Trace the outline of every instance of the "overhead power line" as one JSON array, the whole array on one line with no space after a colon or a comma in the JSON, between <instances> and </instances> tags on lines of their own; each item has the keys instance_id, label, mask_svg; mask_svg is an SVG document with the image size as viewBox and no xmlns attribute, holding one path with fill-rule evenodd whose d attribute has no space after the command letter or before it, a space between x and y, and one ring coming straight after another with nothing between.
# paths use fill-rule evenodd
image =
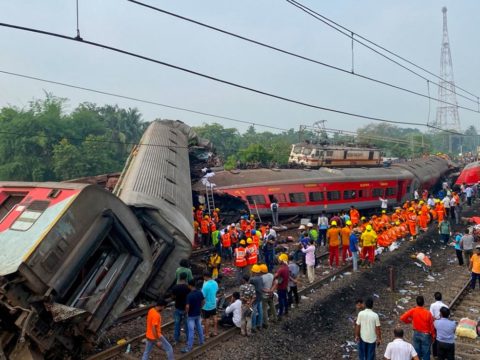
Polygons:
<instances>
[{"instance_id":1,"label":"overhead power line","mask_svg":"<svg viewBox=\"0 0 480 360\"><path fill-rule=\"evenodd\" d=\"M82 40L69 36L42 30L5 23L0 23L0 26L54 37L89 45L96 47L105 49L161 65L194 75L227 85L280 100L306 107L330 112L340 114L351 117L355 117L368 120L396 124L429 127L434 128L438 130L460 135L460 133L454 131L441 129L428 124L413 122L398 121L382 118L354 113L309 103L302 101L275 94L236 83L205 74L199 72L142 55L118 48L96 42L86 40Z\"/></svg>"},{"instance_id":2,"label":"overhead power line","mask_svg":"<svg viewBox=\"0 0 480 360\"><path fill-rule=\"evenodd\" d=\"M338 24L324 16L302 4L294 0L286 0L287 2L325 24L333 29L377 54L426 81L429 81L438 87L449 90L440 84L430 80L421 74L413 70L365 43L358 39L362 39L383 50L424 71L438 79L443 80L442 78L435 74L394 53L383 47L369 40L349 29ZM478 104L479 100L478 96L458 86L455 87L475 97L475 100L469 97L461 94L457 94L458 96Z\"/></svg>"},{"instance_id":3,"label":"overhead power line","mask_svg":"<svg viewBox=\"0 0 480 360\"><path fill-rule=\"evenodd\" d=\"M471 111L476 113L480 113L479 109L470 108L447 102L413 90L381 80L374 78L336 66L302 55L250 38L195 20L151 5L135 0L127 0L130 2L156 11L206 28L218 32L228 35L253 44L303 60L354 76L392 88L431 100L432 100L449 105L453 105L468 111Z\"/></svg>"}]
</instances>

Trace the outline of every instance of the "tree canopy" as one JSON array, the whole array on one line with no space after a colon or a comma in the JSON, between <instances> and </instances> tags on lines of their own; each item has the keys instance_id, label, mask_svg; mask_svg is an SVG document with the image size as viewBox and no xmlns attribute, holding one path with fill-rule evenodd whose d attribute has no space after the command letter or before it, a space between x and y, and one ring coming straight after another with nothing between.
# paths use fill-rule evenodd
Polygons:
<instances>
[{"instance_id":1,"label":"tree canopy","mask_svg":"<svg viewBox=\"0 0 480 360\"><path fill-rule=\"evenodd\" d=\"M109 105L100 107L90 103L79 104L69 115L65 112L66 100L47 94L45 99L32 101L27 108L3 107L0 111L0 126L2 133L0 141L0 180L40 181L63 180L118 171L122 169L132 143L138 142L146 127L137 109L124 109Z\"/></svg>"}]
</instances>

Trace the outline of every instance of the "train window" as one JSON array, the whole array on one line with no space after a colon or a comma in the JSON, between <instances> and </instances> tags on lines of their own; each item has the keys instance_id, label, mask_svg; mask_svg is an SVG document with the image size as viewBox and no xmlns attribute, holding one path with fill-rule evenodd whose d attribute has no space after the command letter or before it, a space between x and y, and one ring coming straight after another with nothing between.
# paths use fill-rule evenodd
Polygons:
<instances>
[{"instance_id":1,"label":"train window","mask_svg":"<svg viewBox=\"0 0 480 360\"><path fill-rule=\"evenodd\" d=\"M10 229L20 231L25 231L31 228L41 215L48 207L49 201L33 201L22 213L15 222L11 225Z\"/></svg>"},{"instance_id":2,"label":"train window","mask_svg":"<svg viewBox=\"0 0 480 360\"><path fill-rule=\"evenodd\" d=\"M311 202L318 201L323 201L324 199L324 193L322 192L309 192L309 201L313 201Z\"/></svg>"},{"instance_id":3,"label":"train window","mask_svg":"<svg viewBox=\"0 0 480 360\"><path fill-rule=\"evenodd\" d=\"M394 188L387 188L386 191L386 196L392 196L396 195L396 189Z\"/></svg>"},{"instance_id":4,"label":"train window","mask_svg":"<svg viewBox=\"0 0 480 360\"><path fill-rule=\"evenodd\" d=\"M248 195L246 196L248 203L251 205L253 205L258 204L256 205L262 204L260 205L266 204L266 201L264 196L262 195Z\"/></svg>"},{"instance_id":5,"label":"train window","mask_svg":"<svg viewBox=\"0 0 480 360\"><path fill-rule=\"evenodd\" d=\"M333 157L333 151L331 150L327 151L326 152L326 156L329 157Z\"/></svg>"},{"instance_id":6,"label":"train window","mask_svg":"<svg viewBox=\"0 0 480 360\"><path fill-rule=\"evenodd\" d=\"M384 190L381 188L374 188L372 192L372 197L379 197L383 196Z\"/></svg>"},{"instance_id":7,"label":"train window","mask_svg":"<svg viewBox=\"0 0 480 360\"><path fill-rule=\"evenodd\" d=\"M343 193L343 199L355 199L356 197L356 191L352 190L345 190Z\"/></svg>"},{"instance_id":8,"label":"train window","mask_svg":"<svg viewBox=\"0 0 480 360\"><path fill-rule=\"evenodd\" d=\"M28 193L11 193L9 194L8 194L0 205L0 223L7 216L12 209L24 199L27 194Z\"/></svg>"},{"instance_id":9,"label":"train window","mask_svg":"<svg viewBox=\"0 0 480 360\"><path fill-rule=\"evenodd\" d=\"M341 195L340 191L331 191L327 192L327 199L330 200L339 200L341 199Z\"/></svg>"},{"instance_id":10,"label":"train window","mask_svg":"<svg viewBox=\"0 0 480 360\"><path fill-rule=\"evenodd\" d=\"M359 190L358 193L358 197L361 198L365 198L369 196L369 194L368 190L364 189L366 190Z\"/></svg>"},{"instance_id":11,"label":"train window","mask_svg":"<svg viewBox=\"0 0 480 360\"><path fill-rule=\"evenodd\" d=\"M305 193L300 192L298 193L290 193L289 196L290 202L295 203L304 203L306 200Z\"/></svg>"},{"instance_id":12,"label":"train window","mask_svg":"<svg viewBox=\"0 0 480 360\"><path fill-rule=\"evenodd\" d=\"M285 194L281 193L277 193L275 194L269 194L268 196L271 203L275 201L278 203L287 203Z\"/></svg>"}]
</instances>

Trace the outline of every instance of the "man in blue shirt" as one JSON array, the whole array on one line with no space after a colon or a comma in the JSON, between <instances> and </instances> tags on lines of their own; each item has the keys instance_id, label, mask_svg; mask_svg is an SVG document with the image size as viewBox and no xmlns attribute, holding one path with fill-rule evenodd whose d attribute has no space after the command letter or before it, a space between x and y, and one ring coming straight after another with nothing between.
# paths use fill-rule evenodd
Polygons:
<instances>
[{"instance_id":1,"label":"man in blue shirt","mask_svg":"<svg viewBox=\"0 0 480 360\"><path fill-rule=\"evenodd\" d=\"M439 359L455 359L455 346L454 342L455 338L456 323L448 318L450 314L450 310L446 307L441 307L440 312L441 318L434 321L434 325L436 330L437 354Z\"/></svg>"},{"instance_id":2,"label":"man in blue shirt","mask_svg":"<svg viewBox=\"0 0 480 360\"><path fill-rule=\"evenodd\" d=\"M358 253L359 249L358 244L358 234L356 231L352 231L349 240L350 240L349 244L350 250L352 254L352 260L353 270L354 272L358 271Z\"/></svg>"},{"instance_id":3,"label":"man in blue shirt","mask_svg":"<svg viewBox=\"0 0 480 360\"><path fill-rule=\"evenodd\" d=\"M210 272L205 272L203 278L204 276L204 281L202 289L202 292L205 298L205 303L203 307L204 322L205 326L205 338L208 338L210 335L209 331L210 319L213 319L213 323L214 331L213 336L218 335L217 322L217 314L216 310L217 306L217 299L218 285L216 281L211 278Z\"/></svg>"},{"instance_id":4,"label":"man in blue shirt","mask_svg":"<svg viewBox=\"0 0 480 360\"><path fill-rule=\"evenodd\" d=\"M202 305L204 304L204 298L203 294L200 290L202 286L202 282L198 280L197 284L193 279L189 281L189 285L191 292L187 295L185 311L188 316L187 320L188 328L188 337L187 346L180 351L183 353L189 352L192 349L194 340L195 330L197 331L200 345L204 343L203 329L201 325L201 319L200 317Z\"/></svg>"}]
</instances>

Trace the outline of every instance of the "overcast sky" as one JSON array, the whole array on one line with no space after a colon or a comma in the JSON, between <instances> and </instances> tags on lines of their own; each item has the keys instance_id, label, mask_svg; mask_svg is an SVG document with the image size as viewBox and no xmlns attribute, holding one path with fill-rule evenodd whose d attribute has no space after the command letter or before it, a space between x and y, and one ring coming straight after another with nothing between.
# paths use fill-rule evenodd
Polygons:
<instances>
[{"instance_id":1,"label":"overcast sky","mask_svg":"<svg viewBox=\"0 0 480 360\"><path fill-rule=\"evenodd\" d=\"M79 0L81 36L85 39L110 45L253 88L324 107L399 121L427 123L429 105L428 100L281 54L212 31L122 0ZM327 127L353 131L371 121L299 106L228 86L163 66L87 45L0 27L0 70L19 73L125 95L256 123L296 129L302 124L308 125L320 120L327 120ZM336 0L327 1L301 0L304 4L339 23L432 71L439 75L442 32L442 6L447 6L449 33L456 84L478 95L480 80L479 20L480 0L435 1L431 0ZM351 66L351 41L283 0L175 0L144 0L149 4L349 70ZM175 110L0 74L0 107L8 104L24 108L32 98L42 98L44 90L69 99L69 111L84 101L138 108L146 120L161 118L179 119L190 125L219 122L226 126L245 130L245 125ZM75 0L0 0L0 22L32 27L74 36L76 32ZM427 94L427 82L412 75L360 46L355 44L355 71ZM459 109L462 129L474 124L479 129L480 114ZM458 97L460 105L477 108L475 104ZM437 102L431 101L430 120L435 117ZM437 98L438 89L432 85L429 92ZM267 130L258 125L258 131Z\"/></svg>"}]
</instances>

